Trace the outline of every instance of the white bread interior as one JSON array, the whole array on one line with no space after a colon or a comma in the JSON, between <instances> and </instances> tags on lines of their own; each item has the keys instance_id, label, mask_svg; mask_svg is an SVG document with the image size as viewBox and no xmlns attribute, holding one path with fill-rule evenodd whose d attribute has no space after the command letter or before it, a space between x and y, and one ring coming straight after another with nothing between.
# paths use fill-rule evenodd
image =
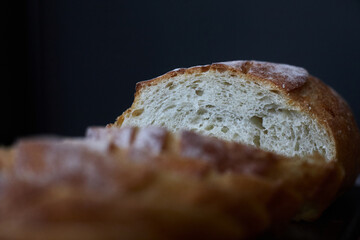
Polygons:
<instances>
[{"instance_id":1,"label":"white bread interior","mask_svg":"<svg viewBox=\"0 0 360 240\"><path fill-rule=\"evenodd\" d=\"M181 74L141 88L130 111L123 116L122 126L137 126L141 127L151 125L162 126L173 132L183 129L192 130L196 132L230 141L240 142L288 156L304 156L319 153L329 161L335 157L335 143L324 127L313 118L298 107L293 105L276 90L266 84L259 84L238 75L234 75L227 71L222 72L216 71L207 71L202 73L192 74Z\"/></svg>"}]
</instances>

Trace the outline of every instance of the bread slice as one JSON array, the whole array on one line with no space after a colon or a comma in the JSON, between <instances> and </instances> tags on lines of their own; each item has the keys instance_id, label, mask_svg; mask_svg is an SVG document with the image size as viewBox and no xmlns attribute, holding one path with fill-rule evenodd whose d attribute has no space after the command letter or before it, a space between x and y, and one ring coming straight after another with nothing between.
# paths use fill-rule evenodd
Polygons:
<instances>
[{"instance_id":1,"label":"bread slice","mask_svg":"<svg viewBox=\"0 0 360 240\"><path fill-rule=\"evenodd\" d=\"M185 69L176 69L152 80L141 82L136 85L135 99L131 107L122 114L113 125L118 127L127 126L144 126L153 125L165 127L171 131L176 132L182 129L191 130L205 135L217 137L229 141L236 141L288 156L298 156L307 161L309 155L319 154L325 158L327 162L335 162L341 165L345 173L342 189L352 185L358 172L360 158L359 154L360 138L359 131L351 111L346 103L336 92L302 68L288 65L254 61L233 61L193 67Z\"/></svg>"}]
</instances>

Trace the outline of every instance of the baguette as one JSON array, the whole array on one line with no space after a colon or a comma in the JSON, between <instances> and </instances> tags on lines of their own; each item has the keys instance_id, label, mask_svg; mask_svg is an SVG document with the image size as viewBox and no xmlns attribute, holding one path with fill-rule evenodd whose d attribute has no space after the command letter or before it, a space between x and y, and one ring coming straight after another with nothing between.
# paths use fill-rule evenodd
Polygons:
<instances>
[{"instance_id":1,"label":"baguette","mask_svg":"<svg viewBox=\"0 0 360 240\"><path fill-rule=\"evenodd\" d=\"M0 151L0 161L12 163L2 165L0 187L0 239L71 239L226 239L251 239L271 229L282 228L304 203L322 191L323 184L332 184L334 188L327 189L325 198L333 196L342 172L335 163L319 164L322 156L312 156L319 161L300 161L244 145L203 136L190 131L183 131L177 134L168 133L164 128L148 127L150 128L92 128L88 130L86 139L33 139L21 140L9 151ZM296 164L298 171L293 171Z\"/></svg>"},{"instance_id":2,"label":"baguette","mask_svg":"<svg viewBox=\"0 0 360 240\"><path fill-rule=\"evenodd\" d=\"M344 176L337 191L339 194L352 185L359 171L360 152L360 134L352 113L346 102L331 88L318 79L312 76L303 68L288 65L254 61L233 61L193 67L185 69L176 69L152 80L141 82L136 85L135 99L131 107L118 117L113 126L117 127L132 126L142 127L152 125L165 127L174 132L184 129L230 141L240 142L290 157L299 157L305 161L319 161L308 156L319 154L324 158L326 163L336 163L341 167ZM307 211L313 214L303 214L305 219L318 217L325 208L334 198L329 198L327 203L322 206L312 207L306 207Z\"/></svg>"}]
</instances>

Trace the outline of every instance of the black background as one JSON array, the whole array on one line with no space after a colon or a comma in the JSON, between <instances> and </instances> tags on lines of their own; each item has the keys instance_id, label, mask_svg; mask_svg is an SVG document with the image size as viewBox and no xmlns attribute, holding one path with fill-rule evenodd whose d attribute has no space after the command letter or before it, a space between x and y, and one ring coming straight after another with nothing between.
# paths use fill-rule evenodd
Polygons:
<instances>
[{"instance_id":1,"label":"black background","mask_svg":"<svg viewBox=\"0 0 360 240\"><path fill-rule=\"evenodd\" d=\"M360 0L253 0L249 1L233 0L214 1L208 0L186 0L182 1L168 0L153 1L95 0L36 0L10 1L6 0L0 2L2 28L1 36L5 40L1 45L1 97L0 144L9 144L21 136L51 134L70 136L82 136L88 125L105 125L115 120L132 102L136 82L152 78L178 67L186 67L220 61L243 59L251 59L286 63L304 67L312 74L319 77L335 89L349 102L359 123L360 115Z\"/></svg>"}]
</instances>

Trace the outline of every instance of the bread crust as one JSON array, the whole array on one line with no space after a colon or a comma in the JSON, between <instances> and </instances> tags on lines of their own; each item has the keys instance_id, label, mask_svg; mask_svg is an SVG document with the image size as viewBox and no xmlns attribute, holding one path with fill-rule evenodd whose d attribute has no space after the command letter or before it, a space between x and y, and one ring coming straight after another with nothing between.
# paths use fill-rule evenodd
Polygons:
<instances>
[{"instance_id":1,"label":"bread crust","mask_svg":"<svg viewBox=\"0 0 360 240\"><path fill-rule=\"evenodd\" d=\"M182 74L190 75L205 72L222 72L227 71L234 75L259 84L268 86L272 91L276 92L286 99L289 105L293 106L319 123L327 132L335 144L335 157L329 160L339 163L343 168L345 173L345 177L340 188L339 193L352 186L359 172L360 162L360 135L359 130L351 110L345 100L331 88L315 77L309 75L305 69L284 64L253 61L231 61L187 68L176 69L154 79L137 83L136 87L135 98L132 106L121 115L117 119L114 125L120 127L123 121L136 107L139 96L144 88L148 87Z\"/></svg>"},{"instance_id":2,"label":"bread crust","mask_svg":"<svg viewBox=\"0 0 360 240\"><path fill-rule=\"evenodd\" d=\"M317 163L306 163L237 143L232 143L186 131L175 135L161 128L149 127L147 128L93 128L88 130L87 139L76 140L48 139L29 139L18 142L12 150L12 155L0 155L0 159L14 163L0 170L8 173L0 184L0 237L7 239L179 239L187 238L214 239L250 239L270 229L278 227L289 221L299 208L307 201L323 204L321 194L325 194L325 200L334 195L342 176L336 163L327 163L318 156L312 156L318 159ZM322 189L330 184L333 188Z\"/></svg>"},{"instance_id":3,"label":"bread crust","mask_svg":"<svg viewBox=\"0 0 360 240\"><path fill-rule=\"evenodd\" d=\"M311 221L319 217L324 210L329 206L336 195L344 179L344 171L342 165L336 162L327 162L321 155L307 156L307 160L299 157L294 157L290 158L243 144L225 141L212 137L208 137L189 131L182 131L175 135L162 128L152 126L143 128L126 127L120 128L108 126L106 129L100 128L89 128L87 132L88 137L94 139L107 139L116 143L117 147L126 148L130 154L132 159L138 159L138 161L143 162L150 156L157 156L162 154L193 159L196 159L197 164L192 167L186 166L185 169L193 174L201 175L210 170L214 170L223 173L231 172L231 173L251 175L263 178L270 182L282 181L291 189L296 192L296 195L304 202L294 219ZM174 170L182 169L185 166L170 162L167 166ZM122 136L127 136L126 140ZM121 143L117 140L121 138Z\"/></svg>"}]
</instances>

